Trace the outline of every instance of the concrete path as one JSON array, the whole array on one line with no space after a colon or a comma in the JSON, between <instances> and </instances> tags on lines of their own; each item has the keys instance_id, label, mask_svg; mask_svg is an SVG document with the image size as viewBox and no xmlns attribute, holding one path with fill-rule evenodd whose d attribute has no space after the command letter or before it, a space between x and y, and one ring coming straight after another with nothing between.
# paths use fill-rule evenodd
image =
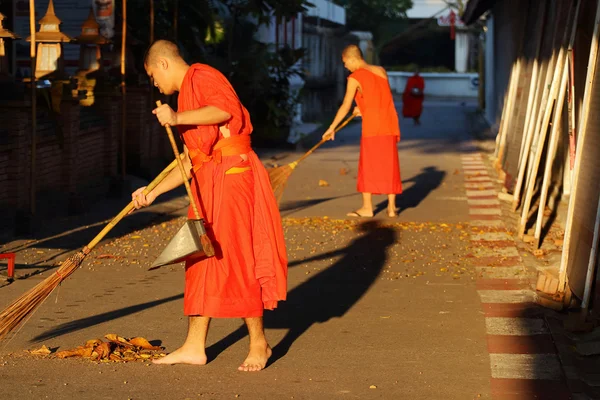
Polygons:
<instances>
[{"instance_id":1,"label":"concrete path","mask_svg":"<svg viewBox=\"0 0 600 400\"><path fill-rule=\"evenodd\" d=\"M267 370L252 375L235 370L245 357L248 340L239 320L213 320L209 337L209 364L203 367L183 366L156 366L145 363L96 363L85 360L39 358L23 351L40 347L68 349L113 332L125 337L143 336L173 351L184 341L187 324L182 314L183 268L179 265L148 271L149 265L180 226L185 205L180 197L145 211L153 217L114 235L86 258L84 265L55 292L12 339L0 344L0 377L2 398L99 399L335 399L448 399L533 398L522 389L499 388L495 379L510 375L518 363L530 369L526 378L557 379L553 359L540 368L528 358L490 355L489 334L518 333L522 327L496 318L482 304L507 303L506 294L516 303L530 298L524 269L512 265L496 278L503 281L505 271L517 271L514 290L498 295L480 261L489 256L500 262L503 250L480 250L479 240L504 240L502 233L486 234L487 227L499 224L495 212L474 212L483 218L473 218L473 208L489 210L485 193L496 183L489 179L480 183L470 166L480 162L468 132L469 106L441 102L426 106L421 127L401 119L402 142L398 145L405 193L396 202L401 211L397 219L386 218L384 196L376 198L381 210L373 219L350 219L344 215L360 206L360 196L355 190L360 124L353 124L339 133L338 140L321 148L294 171L281 204L290 264L288 300L275 311L266 313L265 326L275 354ZM20 243L18 274L29 273L28 277L0 288L1 307L49 275L53 261L80 247L82 233L73 233L57 241ZM533 322L527 332L546 329ZM301 154L291 154L279 164L292 161ZM45 253L59 254L44 264ZM90 235L102 226L83 230Z\"/></svg>"}]
</instances>

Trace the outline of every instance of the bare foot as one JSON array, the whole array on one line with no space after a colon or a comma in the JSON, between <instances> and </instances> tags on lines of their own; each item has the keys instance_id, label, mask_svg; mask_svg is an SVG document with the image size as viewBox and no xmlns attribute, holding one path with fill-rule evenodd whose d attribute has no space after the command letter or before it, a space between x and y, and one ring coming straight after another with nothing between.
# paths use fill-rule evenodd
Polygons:
<instances>
[{"instance_id":1,"label":"bare foot","mask_svg":"<svg viewBox=\"0 0 600 400\"><path fill-rule=\"evenodd\" d=\"M259 345L251 346L248 356L244 362L238 368L239 371L250 372L256 372L264 369L266 365L268 360L272 354L271 348L265 342L265 345Z\"/></svg>"},{"instance_id":2,"label":"bare foot","mask_svg":"<svg viewBox=\"0 0 600 400\"><path fill-rule=\"evenodd\" d=\"M388 207L387 212L388 217L392 218L397 216L396 210L395 209L391 209L389 208Z\"/></svg>"},{"instance_id":3,"label":"bare foot","mask_svg":"<svg viewBox=\"0 0 600 400\"><path fill-rule=\"evenodd\" d=\"M184 346L162 358L151 361L155 364L167 364L165 365L180 364L205 365L207 362L207 357L204 351L195 350L191 348L187 348Z\"/></svg>"}]
</instances>

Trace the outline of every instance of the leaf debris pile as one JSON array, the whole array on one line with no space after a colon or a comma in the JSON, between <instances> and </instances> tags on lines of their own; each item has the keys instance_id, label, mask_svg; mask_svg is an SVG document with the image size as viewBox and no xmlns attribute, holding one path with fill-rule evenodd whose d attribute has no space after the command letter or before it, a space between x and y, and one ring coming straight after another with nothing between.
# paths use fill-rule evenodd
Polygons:
<instances>
[{"instance_id":1,"label":"leaf debris pile","mask_svg":"<svg viewBox=\"0 0 600 400\"><path fill-rule=\"evenodd\" d=\"M161 358L165 356L164 348L159 346L154 346L146 339L142 337L136 337L129 339L113 334L107 334L105 337L106 341L99 339L88 340L85 344L74 349L61 351L54 354L54 357L61 359L68 358L85 358L92 361L109 362L122 362L143 361ZM47 356L53 352L44 345L40 349L29 351L29 354Z\"/></svg>"}]
</instances>

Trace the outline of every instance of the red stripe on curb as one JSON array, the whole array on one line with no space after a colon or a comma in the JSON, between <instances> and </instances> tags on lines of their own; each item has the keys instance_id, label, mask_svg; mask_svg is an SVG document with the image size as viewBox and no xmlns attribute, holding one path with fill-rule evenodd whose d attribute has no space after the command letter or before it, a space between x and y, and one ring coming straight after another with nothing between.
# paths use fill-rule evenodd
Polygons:
<instances>
[{"instance_id":1,"label":"red stripe on curb","mask_svg":"<svg viewBox=\"0 0 600 400\"><path fill-rule=\"evenodd\" d=\"M503 400L507 399L516 400L522 400L541 399L539 400L552 399L561 400L570 398L570 392L565 383L559 381L545 380L513 379L491 378L491 384L492 398L495 400Z\"/></svg>"},{"instance_id":2,"label":"red stripe on curb","mask_svg":"<svg viewBox=\"0 0 600 400\"><path fill-rule=\"evenodd\" d=\"M518 256L505 257L497 256L479 257L471 256L472 260L472 264L476 266L493 268L494 267L504 267L519 266L522 262L521 258Z\"/></svg>"},{"instance_id":3,"label":"red stripe on curb","mask_svg":"<svg viewBox=\"0 0 600 400\"><path fill-rule=\"evenodd\" d=\"M482 308L486 317L523 318L541 318L544 311L542 307L535 303L530 302L528 303L482 303Z\"/></svg>"},{"instance_id":4,"label":"red stripe on curb","mask_svg":"<svg viewBox=\"0 0 600 400\"><path fill-rule=\"evenodd\" d=\"M469 207L471 209L498 209L500 210L501 208L499 204L483 205L474 204L470 204ZM473 199L472 197L468 197L468 199Z\"/></svg>"},{"instance_id":5,"label":"red stripe on curb","mask_svg":"<svg viewBox=\"0 0 600 400\"><path fill-rule=\"evenodd\" d=\"M501 215L496 215L474 214L470 214L470 219L473 220L483 220L487 221L492 220L501 220Z\"/></svg>"},{"instance_id":6,"label":"red stripe on curb","mask_svg":"<svg viewBox=\"0 0 600 400\"><path fill-rule=\"evenodd\" d=\"M531 286L531 282L527 280L519 279L501 279L485 278L481 278L476 281L476 286L478 290L516 290L530 288Z\"/></svg>"},{"instance_id":7,"label":"red stripe on curb","mask_svg":"<svg viewBox=\"0 0 600 400\"><path fill-rule=\"evenodd\" d=\"M472 245L475 246L490 248L499 248L516 247L516 245L514 241L510 240L489 240L491 241L483 240L471 240Z\"/></svg>"},{"instance_id":8,"label":"red stripe on curb","mask_svg":"<svg viewBox=\"0 0 600 400\"><path fill-rule=\"evenodd\" d=\"M493 354L555 354L556 350L555 345L550 334L542 334L544 335L524 336L487 335L487 339L488 353Z\"/></svg>"}]
</instances>

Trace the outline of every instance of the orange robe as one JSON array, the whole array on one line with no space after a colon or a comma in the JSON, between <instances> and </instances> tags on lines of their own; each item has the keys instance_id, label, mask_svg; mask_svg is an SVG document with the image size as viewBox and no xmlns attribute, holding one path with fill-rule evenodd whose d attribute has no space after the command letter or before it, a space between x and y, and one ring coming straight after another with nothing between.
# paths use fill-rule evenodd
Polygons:
<instances>
[{"instance_id":1,"label":"orange robe","mask_svg":"<svg viewBox=\"0 0 600 400\"><path fill-rule=\"evenodd\" d=\"M282 226L279 212L267 172L250 145L251 124L248 112L242 105L229 81L217 70L204 64L193 64L185 76L178 98L178 111L192 110L211 105L229 113L232 117L226 124L232 135L226 139L219 131L219 126L178 126L189 152L193 167L191 185L194 198L215 247L216 256L209 258L191 258L186 261L184 301L184 314L189 315L199 315L213 317L262 317L264 309L276 309L278 301L287 299L287 258ZM245 162L239 154L249 154ZM194 218L191 206L187 216Z\"/></svg>"},{"instance_id":2,"label":"orange robe","mask_svg":"<svg viewBox=\"0 0 600 400\"><path fill-rule=\"evenodd\" d=\"M355 100L361 112L362 118L362 132L358 172L357 189L361 193L384 194L400 194L402 190L397 144L400 139L400 131L397 113L395 108L392 94L387 80L365 69L359 69L351 73L350 78L354 78L360 83L361 89L355 94Z\"/></svg>"},{"instance_id":3,"label":"orange robe","mask_svg":"<svg viewBox=\"0 0 600 400\"><path fill-rule=\"evenodd\" d=\"M409 118L417 118L421 116L423 107L423 100L424 98L423 93L425 85L424 80L421 76L414 75L408 79L403 94L403 116ZM419 89L422 95L416 95L411 91L415 88Z\"/></svg>"}]
</instances>

